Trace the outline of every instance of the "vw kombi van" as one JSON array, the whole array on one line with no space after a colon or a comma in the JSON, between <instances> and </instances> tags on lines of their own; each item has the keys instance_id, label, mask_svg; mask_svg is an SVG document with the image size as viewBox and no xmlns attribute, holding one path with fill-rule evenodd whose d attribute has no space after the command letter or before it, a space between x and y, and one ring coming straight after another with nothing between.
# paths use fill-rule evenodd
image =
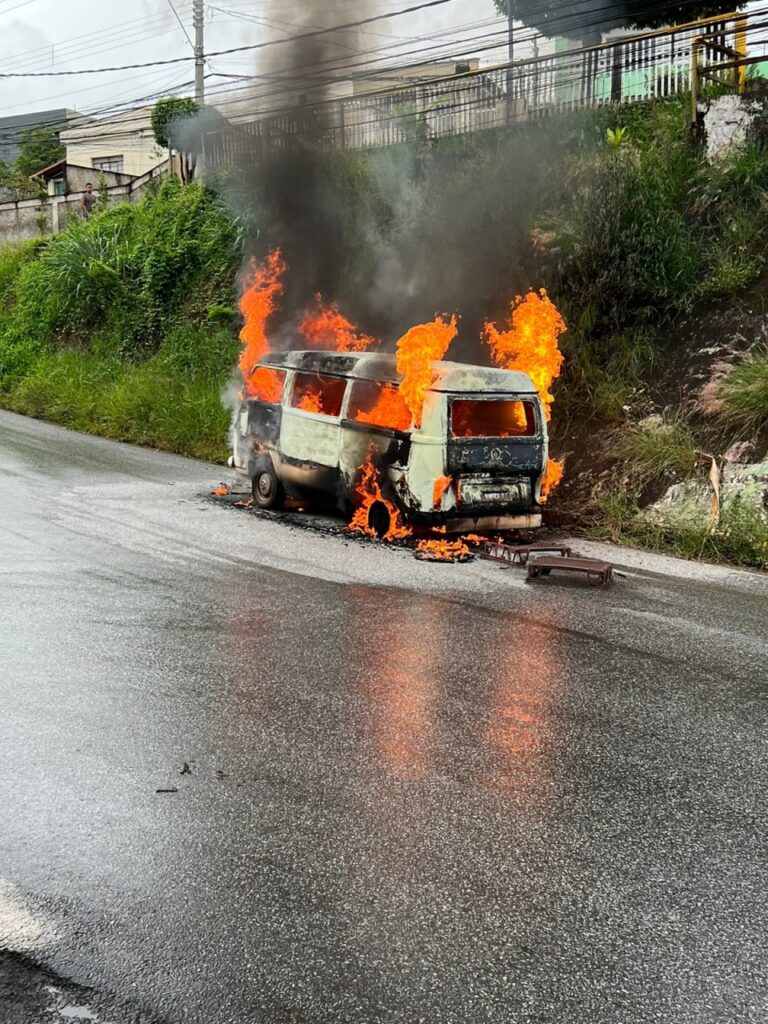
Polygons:
<instances>
[{"instance_id":1,"label":"vw kombi van","mask_svg":"<svg viewBox=\"0 0 768 1024\"><path fill-rule=\"evenodd\" d=\"M280 508L288 494L305 501L323 496L347 514L355 506L355 488L367 458L372 458L379 471L383 496L395 503L408 523L445 527L447 533L536 527L541 524L540 488L549 457L545 412L531 379L523 373L448 362L434 362L419 424L414 423L399 393L400 377L393 355L377 353L339 353L312 350L270 354L258 364L251 379L269 381L258 397L243 396L233 425L233 454L229 463L251 478L254 502L263 509Z\"/></svg>"}]
</instances>

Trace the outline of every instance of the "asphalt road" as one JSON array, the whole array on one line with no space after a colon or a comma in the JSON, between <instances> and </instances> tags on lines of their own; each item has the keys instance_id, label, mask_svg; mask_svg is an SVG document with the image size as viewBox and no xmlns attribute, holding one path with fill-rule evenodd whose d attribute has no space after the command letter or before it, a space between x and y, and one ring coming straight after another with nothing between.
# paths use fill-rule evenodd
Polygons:
<instances>
[{"instance_id":1,"label":"asphalt road","mask_svg":"<svg viewBox=\"0 0 768 1024\"><path fill-rule=\"evenodd\" d=\"M82 436L0 412L0 994L8 1020L162 1021L168 1024L312 1024L379 1022L592 1024L764 1022L768 1016L767 752L768 580L757 575L621 553L628 573L606 592L549 579L526 587L521 574L479 561L462 567L421 564L408 553L309 531L216 505L206 495L230 471ZM25 983L35 990L25 1009L11 998Z\"/></svg>"}]
</instances>

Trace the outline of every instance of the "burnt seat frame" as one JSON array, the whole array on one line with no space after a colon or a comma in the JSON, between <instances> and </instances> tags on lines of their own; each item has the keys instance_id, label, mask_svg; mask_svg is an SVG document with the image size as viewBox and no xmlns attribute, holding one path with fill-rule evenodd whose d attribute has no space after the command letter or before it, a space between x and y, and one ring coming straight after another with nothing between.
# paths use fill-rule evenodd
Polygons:
<instances>
[{"instance_id":1,"label":"burnt seat frame","mask_svg":"<svg viewBox=\"0 0 768 1024\"><path fill-rule=\"evenodd\" d=\"M569 557L572 553L572 549L568 546L542 542L524 545L512 545L485 540L479 553L482 558L499 562L506 567L516 564L523 566L527 564L532 554L558 553L563 557Z\"/></svg>"},{"instance_id":2,"label":"burnt seat frame","mask_svg":"<svg viewBox=\"0 0 768 1024\"><path fill-rule=\"evenodd\" d=\"M528 562L528 569L526 582L530 582L539 577L550 575L553 570L578 572L586 575L590 586L605 588L613 581L613 566L609 563L596 560L565 557L560 558L542 557Z\"/></svg>"}]
</instances>

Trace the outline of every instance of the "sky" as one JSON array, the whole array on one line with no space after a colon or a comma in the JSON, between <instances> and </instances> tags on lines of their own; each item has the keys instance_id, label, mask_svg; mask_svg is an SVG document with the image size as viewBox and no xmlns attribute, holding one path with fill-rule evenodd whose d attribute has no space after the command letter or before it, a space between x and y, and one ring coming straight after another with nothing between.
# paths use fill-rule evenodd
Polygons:
<instances>
[{"instance_id":1,"label":"sky","mask_svg":"<svg viewBox=\"0 0 768 1024\"><path fill-rule=\"evenodd\" d=\"M0 0L0 71L66 71L189 56L185 63L138 70L55 78L0 79L0 116L64 107L96 114L118 104L126 104L167 91L182 94L190 91L193 77L192 48L168 0L137 0L131 5L77 0ZM489 32L502 41L505 22L497 17L491 0L449 0L441 6L374 24L361 31L354 47L372 51L385 62L403 63L416 48L444 46L453 51L471 46ZM364 5L352 0L239 0L214 0L206 6L205 52L281 38L301 30L302 21L315 25L355 19ZM210 96L239 87L238 79L224 76L251 75L264 68L265 57L277 62L284 46L266 50L209 59L206 82ZM411 6L416 0L369 0L367 13L385 13ZM172 0L179 18L192 38L192 0ZM486 62L504 60L504 50L483 52ZM335 51L341 56L350 51L340 47ZM441 50L429 49L430 56Z\"/></svg>"}]
</instances>

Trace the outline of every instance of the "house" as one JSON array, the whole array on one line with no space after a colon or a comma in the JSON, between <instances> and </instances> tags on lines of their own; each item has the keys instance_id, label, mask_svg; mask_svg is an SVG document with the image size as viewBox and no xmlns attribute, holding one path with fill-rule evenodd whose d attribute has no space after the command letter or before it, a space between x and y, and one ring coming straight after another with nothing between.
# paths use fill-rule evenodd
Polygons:
<instances>
[{"instance_id":1,"label":"house","mask_svg":"<svg viewBox=\"0 0 768 1024\"><path fill-rule=\"evenodd\" d=\"M47 194L52 197L63 196L83 192L89 182L96 188L102 178L108 189L117 186L129 185L138 176L113 171L75 165L64 158L32 175L31 179L45 182L47 186Z\"/></svg>"},{"instance_id":2,"label":"house","mask_svg":"<svg viewBox=\"0 0 768 1024\"><path fill-rule=\"evenodd\" d=\"M168 151L156 143L151 125L151 106L124 111L106 118L93 119L88 123L69 128L60 134L61 142L66 146L66 160L69 167L90 168L92 174L101 171L122 175L141 176L169 157Z\"/></svg>"},{"instance_id":3,"label":"house","mask_svg":"<svg viewBox=\"0 0 768 1024\"><path fill-rule=\"evenodd\" d=\"M26 130L40 126L50 127L60 135L71 123L83 120L83 116L74 110L63 108L56 108L0 118L0 161L10 166L14 164L19 152L22 140L22 133Z\"/></svg>"}]
</instances>

